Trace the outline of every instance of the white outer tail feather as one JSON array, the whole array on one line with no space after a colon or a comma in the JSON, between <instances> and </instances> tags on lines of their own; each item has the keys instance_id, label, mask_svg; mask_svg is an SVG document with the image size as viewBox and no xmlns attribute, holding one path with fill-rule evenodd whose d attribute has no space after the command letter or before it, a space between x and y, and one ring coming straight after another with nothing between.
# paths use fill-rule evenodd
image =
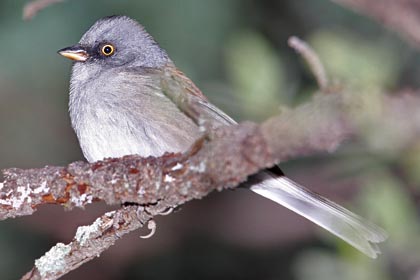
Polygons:
<instances>
[{"instance_id":1,"label":"white outer tail feather","mask_svg":"<svg viewBox=\"0 0 420 280\"><path fill-rule=\"evenodd\" d=\"M312 192L288 178L284 176L275 178L267 173L265 173L266 179L260 183L253 185L250 189L256 193L269 199L299 214L334 234L362 252L371 258L375 258L381 253L377 244L386 240L387 234L384 230L359 216L331 201L317 194Z\"/></svg>"}]
</instances>

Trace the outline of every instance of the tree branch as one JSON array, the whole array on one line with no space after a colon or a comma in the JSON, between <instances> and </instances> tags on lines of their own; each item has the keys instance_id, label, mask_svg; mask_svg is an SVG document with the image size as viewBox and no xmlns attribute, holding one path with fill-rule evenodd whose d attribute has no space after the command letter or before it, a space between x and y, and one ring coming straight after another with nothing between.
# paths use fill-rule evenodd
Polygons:
<instances>
[{"instance_id":1,"label":"tree branch","mask_svg":"<svg viewBox=\"0 0 420 280\"><path fill-rule=\"evenodd\" d=\"M42 257L35 261L35 265L22 279L28 280L43 279L56 279L79 267L83 264L97 257L115 243L122 236L130 232L139 228L152 217L144 211L137 215L138 206L128 206L115 211L109 212L98 218L92 225L79 227L72 242L66 245L62 243L58 243L53 247Z\"/></svg>"},{"instance_id":2,"label":"tree branch","mask_svg":"<svg viewBox=\"0 0 420 280\"><path fill-rule=\"evenodd\" d=\"M369 0L332 0L332 1L361 13L369 16L393 30L397 31L397 34L401 36L409 42L416 46L417 48L420 47L420 2L417 0L377 0L373 1Z\"/></svg>"},{"instance_id":3,"label":"tree branch","mask_svg":"<svg viewBox=\"0 0 420 280\"><path fill-rule=\"evenodd\" d=\"M347 106L342 98L330 96L319 96L310 103L270 119L260 125L248 122L235 126L218 129L213 140L205 143L198 143L193 151L186 154L167 154L158 158L142 158L138 156L127 156L120 159L109 159L94 163L76 162L64 167L46 167L39 169L30 169L24 170L15 168L4 170L5 181L0 192L0 219L4 219L31 214L42 204L58 204L70 209L74 207L83 207L95 201L101 200L111 205L126 203L135 203L140 205L163 204L162 208L175 207L189 200L203 197L213 190L235 187L249 176L265 168L294 157L333 149L352 131L347 124L344 107ZM203 146L197 149L198 144Z\"/></svg>"},{"instance_id":4,"label":"tree branch","mask_svg":"<svg viewBox=\"0 0 420 280\"><path fill-rule=\"evenodd\" d=\"M4 171L5 181L0 186L0 219L32 214L41 205L50 203L62 205L67 208L83 207L95 201L102 200L109 204L129 203L131 205L103 215L88 227L79 227L72 242L66 245L60 243L35 262L35 267L22 279L56 279L95 257L111 246L119 238L129 232L139 228L155 216L163 213L167 208L174 208L194 199L202 198L214 190L219 190L236 187L249 176L275 164L289 159L326 151L332 151L344 140L353 135L363 136L367 132L372 134L367 138L375 137L384 138L383 131L393 133L392 149L397 151L410 145L420 136L420 99L411 94L400 95L396 98L380 96L373 97L345 93L315 96L312 101L267 120L261 124L247 122L234 126L217 129L210 141L199 140L186 154L167 154L159 158L148 157L128 156L118 159L109 159L93 163L76 162L64 167L48 167L24 170L13 168Z\"/></svg>"}]
</instances>

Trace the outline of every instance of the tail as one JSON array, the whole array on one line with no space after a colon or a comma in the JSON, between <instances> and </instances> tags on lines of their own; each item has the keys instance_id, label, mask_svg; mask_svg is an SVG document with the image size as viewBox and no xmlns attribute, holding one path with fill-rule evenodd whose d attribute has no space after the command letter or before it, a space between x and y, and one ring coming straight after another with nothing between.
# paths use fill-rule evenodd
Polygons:
<instances>
[{"instance_id":1,"label":"tail","mask_svg":"<svg viewBox=\"0 0 420 280\"><path fill-rule=\"evenodd\" d=\"M264 176L259 183L251 186L250 189L256 193L282 205L287 208L299 214L334 234L362 252L371 258L375 258L381 253L377 243L383 242L387 238L387 234L384 230L359 216L331 201L317 194L310 191L284 176L275 178L268 173L261 173L256 176Z\"/></svg>"}]
</instances>

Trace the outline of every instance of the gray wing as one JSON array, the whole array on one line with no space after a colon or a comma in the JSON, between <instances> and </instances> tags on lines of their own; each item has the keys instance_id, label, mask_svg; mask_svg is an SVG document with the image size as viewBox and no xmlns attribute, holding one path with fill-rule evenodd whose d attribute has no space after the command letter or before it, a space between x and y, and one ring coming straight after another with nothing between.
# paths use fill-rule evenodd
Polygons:
<instances>
[{"instance_id":1,"label":"gray wing","mask_svg":"<svg viewBox=\"0 0 420 280\"><path fill-rule=\"evenodd\" d=\"M235 121L221 110L209 102L199 89L195 86L193 82L180 71L173 67L169 67L163 71L161 78L162 84L162 89L165 95L177 105L179 109L191 118L197 125L212 129L224 125L232 125L237 123Z\"/></svg>"},{"instance_id":2,"label":"gray wing","mask_svg":"<svg viewBox=\"0 0 420 280\"><path fill-rule=\"evenodd\" d=\"M210 103L206 101L202 100L198 100L197 102L199 106L201 106L203 111L205 112L206 118L210 119L214 122L219 125L233 125L238 123L217 107Z\"/></svg>"},{"instance_id":3,"label":"gray wing","mask_svg":"<svg viewBox=\"0 0 420 280\"><path fill-rule=\"evenodd\" d=\"M279 176L269 171L264 171L255 175L253 179L254 183L249 187L252 191L273 201L295 212L327 230L338 237L342 239L368 256L375 259L380 252L377 243L383 242L387 238L387 234L384 230L359 216L331 201L309 190L288 178L284 176ZM236 122L217 107L207 101L195 86L191 87L192 82L186 77L174 77L171 72L166 78L170 79L163 84L164 91L178 106L181 110L192 118L197 124L208 123L213 127L236 124ZM187 97L178 94L184 92ZM184 82L187 78L189 82Z\"/></svg>"}]
</instances>

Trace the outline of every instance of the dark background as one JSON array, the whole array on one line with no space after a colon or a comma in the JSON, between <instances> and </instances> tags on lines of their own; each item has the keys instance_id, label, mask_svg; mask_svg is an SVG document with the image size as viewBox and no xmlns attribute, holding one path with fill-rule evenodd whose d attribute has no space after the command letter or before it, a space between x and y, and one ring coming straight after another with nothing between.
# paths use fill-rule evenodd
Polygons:
<instances>
[{"instance_id":1,"label":"dark background","mask_svg":"<svg viewBox=\"0 0 420 280\"><path fill-rule=\"evenodd\" d=\"M3 0L0 5L0 168L13 167L27 168L47 165L63 165L83 158L69 121L67 106L71 63L56 54L56 50L76 43L84 32L100 17L116 14L129 15L142 23L183 71L199 86L212 102L239 120L262 120L284 108L294 106L308 99L317 89L316 83L299 56L287 46L288 36L296 35L308 41L318 52L335 82L351 87L356 94L373 94L391 93L398 88L414 88L419 86L420 64L419 53L379 24L325 0L276 1L227 0L105 0L101 1L71 0L48 7L29 22L22 21L22 11L25 1ZM385 227L392 237L381 247L384 253L378 260L371 260L341 241L293 213L245 190L227 191L187 204L175 214L157 219L159 229L153 238L144 241L138 237L147 230L130 234L101 256L68 275L63 279L314 279L420 279L420 225L418 217L418 194L420 145L402 153L380 139L347 142L336 153L304 158L282 165L287 174L295 180ZM0 279L17 279L33 266L33 261L58 242L70 242L78 226L92 223L96 217L110 209L104 205L93 205L84 210L64 211L61 207L44 206L33 216L2 222L0 226Z\"/></svg>"}]
</instances>

